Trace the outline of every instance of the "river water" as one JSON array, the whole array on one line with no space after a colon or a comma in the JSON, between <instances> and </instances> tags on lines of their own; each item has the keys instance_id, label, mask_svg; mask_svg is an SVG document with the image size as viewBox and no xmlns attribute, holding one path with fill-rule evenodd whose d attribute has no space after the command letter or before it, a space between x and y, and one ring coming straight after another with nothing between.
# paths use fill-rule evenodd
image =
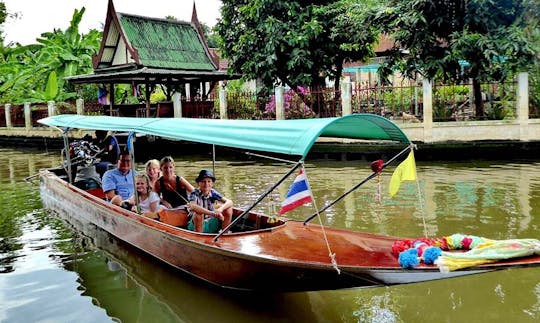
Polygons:
<instances>
[{"instance_id":1,"label":"river water","mask_svg":"<svg viewBox=\"0 0 540 323\"><path fill-rule=\"evenodd\" d=\"M97 229L83 235L55 217L54 213L43 209L40 201L37 181L28 184L24 179L34 174L41 168L54 167L60 163L59 152L0 149L0 186L0 322L254 322L538 322L540 318L540 268L516 269L431 282L380 288L269 294L225 291L202 283L174 270ZM334 226L398 236L421 237L426 229L429 236L437 237L458 233L477 235L495 239L516 238L540 238L540 162L526 161L470 161L461 163L417 163L419 183L404 183L399 193L391 200L386 192L391 172L381 175L382 199L377 199L378 187L377 180L372 181L324 213L323 222ZM288 166L278 163L228 162L218 160L216 164L216 188L235 201L237 206L245 206L287 170ZM315 198L315 204L320 207L353 186L370 173L368 161L339 162L316 161L306 163L306 169ZM177 164L177 171L192 182L200 169L213 167L211 161L190 158ZM267 212L279 208L280 199L287 191L287 182L257 210ZM291 218L305 218L314 211L308 207L303 207L291 213ZM418 198L418 186L422 197Z\"/></svg>"}]
</instances>

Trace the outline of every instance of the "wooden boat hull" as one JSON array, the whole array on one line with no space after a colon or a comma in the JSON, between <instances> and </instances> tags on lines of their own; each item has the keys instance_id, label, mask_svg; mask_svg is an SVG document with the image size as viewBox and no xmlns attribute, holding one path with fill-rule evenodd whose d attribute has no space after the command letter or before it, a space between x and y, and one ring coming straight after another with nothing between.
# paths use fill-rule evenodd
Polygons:
<instances>
[{"instance_id":1,"label":"wooden boat hull","mask_svg":"<svg viewBox=\"0 0 540 323\"><path fill-rule=\"evenodd\" d=\"M44 207L56 211L59 216L69 222L78 222L84 234L84 225L94 225L176 268L215 285L236 289L278 291L312 290L378 286L409 283L474 274L514 266L539 265L540 257L533 257L520 261L505 261L496 266L492 264L443 274L434 266L422 265L412 270L402 269L391 252L391 246L398 238L325 227L325 232L340 271L332 265L321 227L317 225L304 225L300 222L288 221L281 225L264 229L222 235L217 242L213 241L214 235L197 233L174 227L116 207L66 182L51 172L45 170L40 172L40 190Z\"/></svg>"}]
</instances>

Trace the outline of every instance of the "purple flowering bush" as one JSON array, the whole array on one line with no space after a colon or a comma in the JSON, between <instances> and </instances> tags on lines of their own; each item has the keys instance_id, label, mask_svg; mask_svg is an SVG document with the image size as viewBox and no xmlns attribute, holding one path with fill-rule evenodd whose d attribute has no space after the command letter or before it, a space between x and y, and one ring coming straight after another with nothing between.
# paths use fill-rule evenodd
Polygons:
<instances>
[{"instance_id":1,"label":"purple flowering bush","mask_svg":"<svg viewBox=\"0 0 540 323\"><path fill-rule=\"evenodd\" d=\"M315 117L315 113L313 111L305 102L309 102L311 100L308 100L310 95L309 91L302 87L298 86L296 92L292 89L284 91L284 101L285 119L300 119L311 118ZM275 118L276 114L276 110L275 95L272 95L269 102L265 105L265 113L268 117Z\"/></svg>"}]
</instances>

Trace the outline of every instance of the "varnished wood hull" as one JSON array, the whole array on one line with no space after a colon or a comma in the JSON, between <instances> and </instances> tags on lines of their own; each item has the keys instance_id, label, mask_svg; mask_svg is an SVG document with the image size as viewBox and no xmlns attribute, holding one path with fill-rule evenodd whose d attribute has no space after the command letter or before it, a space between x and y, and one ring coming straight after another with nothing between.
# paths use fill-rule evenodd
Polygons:
<instances>
[{"instance_id":1,"label":"varnished wood hull","mask_svg":"<svg viewBox=\"0 0 540 323\"><path fill-rule=\"evenodd\" d=\"M398 238L325 227L325 232L341 274L332 266L326 244L320 226L288 221L282 225L263 230L223 235L217 242L213 241L214 235L201 234L173 227L113 206L67 183L49 171L41 171L40 176L40 187L43 204L46 208L56 211L61 218L81 224L84 232L84 224L92 224L182 271L219 286L237 289L282 291L332 289L354 287L366 287L410 283L479 273L508 267L540 265L540 257L532 257L515 261L509 261L443 274L434 266L423 265L411 270L402 269L391 252L391 246Z\"/></svg>"}]
</instances>

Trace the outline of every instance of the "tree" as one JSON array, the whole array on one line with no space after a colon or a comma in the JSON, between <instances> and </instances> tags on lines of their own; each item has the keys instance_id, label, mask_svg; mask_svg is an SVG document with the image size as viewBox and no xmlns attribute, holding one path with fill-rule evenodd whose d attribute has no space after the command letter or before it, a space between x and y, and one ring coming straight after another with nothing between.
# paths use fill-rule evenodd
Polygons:
<instances>
[{"instance_id":1,"label":"tree","mask_svg":"<svg viewBox=\"0 0 540 323\"><path fill-rule=\"evenodd\" d=\"M204 23L200 23L202 31L205 37L207 44L209 48L216 48L219 46L218 37L213 31L213 29L206 24Z\"/></svg>"},{"instance_id":2,"label":"tree","mask_svg":"<svg viewBox=\"0 0 540 323\"><path fill-rule=\"evenodd\" d=\"M7 17L7 13L5 4L4 2L0 2L0 26L4 23ZM3 44L4 37L3 35L2 28L0 28L0 45Z\"/></svg>"},{"instance_id":3,"label":"tree","mask_svg":"<svg viewBox=\"0 0 540 323\"><path fill-rule=\"evenodd\" d=\"M346 0L336 1L309 1L265 0L254 1L238 0L222 0L221 19L214 29L219 37L221 54L229 60L229 66L231 71L242 75L244 79L260 79L266 87L270 87L279 82L295 89L300 85L318 86L324 84L325 77L333 78L338 88L343 62L349 60L362 60L372 55L373 45L378 35L377 30L365 23L365 9L371 2Z\"/></svg>"},{"instance_id":4,"label":"tree","mask_svg":"<svg viewBox=\"0 0 540 323\"><path fill-rule=\"evenodd\" d=\"M480 85L483 81L503 81L506 77L527 66L535 55L534 44L524 31L524 13L526 0L394 0L379 10L375 17L375 23L395 39L395 46L382 72L389 75L396 68L412 78L417 72L427 78L457 81L472 78L477 118L485 115ZM462 66L465 61L468 67ZM409 52L403 56L404 50Z\"/></svg>"},{"instance_id":5,"label":"tree","mask_svg":"<svg viewBox=\"0 0 540 323\"><path fill-rule=\"evenodd\" d=\"M6 7L4 2L0 2L0 25L4 23L6 19L7 15Z\"/></svg>"}]
</instances>

